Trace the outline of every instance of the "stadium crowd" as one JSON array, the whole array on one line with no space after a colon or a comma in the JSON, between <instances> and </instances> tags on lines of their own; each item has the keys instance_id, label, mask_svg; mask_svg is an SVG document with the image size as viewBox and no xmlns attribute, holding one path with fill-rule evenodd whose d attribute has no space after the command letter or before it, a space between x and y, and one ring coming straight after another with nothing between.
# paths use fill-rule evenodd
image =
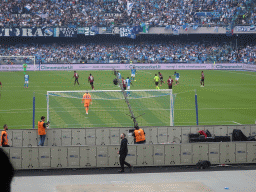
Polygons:
<instances>
[{"instance_id":1,"label":"stadium crowd","mask_svg":"<svg viewBox=\"0 0 256 192\"><path fill-rule=\"evenodd\" d=\"M47 44L34 44L0 45L0 56L35 56L36 60L36 63L128 63L131 61L134 63L166 63L173 62L196 63L213 63L214 61L220 63L247 63L256 64L256 45L253 45L244 47L240 47L236 49L227 44L211 43L206 44L200 43L186 43L176 42L154 43L149 42L137 43L107 43L68 43L59 44L55 43ZM0 64L15 64L15 60L11 61L11 60L1 58ZM28 64L33 61L27 61Z\"/></svg>"},{"instance_id":2,"label":"stadium crowd","mask_svg":"<svg viewBox=\"0 0 256 192\"><path fill-rule=\"evenodd\" d=\"M0 27L52 27L72 25L77 27L94 26L119 26L144 24L151 26L159 26L176 25L193 24L210 26L219 25L226 25L232 22L235 24L256 24L256 8L254 5L254 0L167 0L133 0L133 5L130 13L128 13L127 0L46 0L16 0L14 1L0 1Z\"/></svg>"}]
</instances>

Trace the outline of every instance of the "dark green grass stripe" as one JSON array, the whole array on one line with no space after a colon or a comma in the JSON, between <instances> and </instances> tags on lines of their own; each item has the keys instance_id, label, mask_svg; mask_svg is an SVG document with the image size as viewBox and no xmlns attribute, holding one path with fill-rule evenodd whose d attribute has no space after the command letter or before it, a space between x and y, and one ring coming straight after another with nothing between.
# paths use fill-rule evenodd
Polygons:
<instances>
[{"instance_id":1,"label":"dark green grass stripe","mask_svg":"<svg viewBox=\"0 0 256 192\"><path fill-rule=\"evenodd\" d=\"M105 125L105 124L101 119L99 116L97 116L93 110L92 105L89 106L88 116L86 113L85 108L83 103L81 103L82 99L81 100L77 99L74 99L70 98L69 101L74 105L78 106L77 109L80 112L81 116L87 117L89 118L84 118L84 121L82 122L77 122L80 123L81 127L100 127ZM97 124L98 125L93 125L93 124Z\"/></svg>"},{"instance_id":2,"label":"dark green grass stripe","mask_svg":"<svg viewBox=\"0 0 256 192\"><path fill-rule=\"evenodd\" d=\"M120 124L118 125L122 127L125 126L127 126L127 123L129 126L130 122L132 125L132 122L128 116L125 114L130 114L127 106L124 100L112 100L108 101L97 101L97 103L105 103L100 106L105 107L107 107L102 110L106 110L106 112L103 112L109 116L110 117L102 117L106 119L108 118L112 119L116 122ZM115 125L113 126L117 127L119 126ZM114 122L109 122L112 123ZM111 123L110 126L112 125ZM107 108L108 107L110 108Z\"/></svg>"},{"instance_id":3,"label":"dark green grass stripe","mask_svg":"<svg viewBox=\"0 0 256 192\"><path fill-rule=\"evenodd\" d=\"M70 109L64 108L68 106L64 104L68 104L64 99L60 100L59 101L57 97L52 97L50 100L50 107L54 105L54 108L52 108L53 111L61 117L61 121L63 121L67 124L78 124L78 120L77 122L74 118L71 117L75 114L71 114L70 112L66 112L64 113L63 111L70 110ZM50 117L54 117L51 115L50 113ZM62 111L63 112L56 112L58 111ZM56 123L58 123L57 121ZM54 104L53 103L54 101Z\"/></svg>"},{"instance_id":4,"label":"dark green grass stripe","mask_svg":"<svg viewBox=\"0 0 256 192\"><path fill-rule=\"evenodd\" d=\"M148 122L149 124L153 123L154 125L157 121L158 123L163 122L160 124L165 124L165 122L164 122L160 119L158 117L160 113L160 111L156 111L156 112L148 110L144 112L147 114L141 116L140 118L142 118L146 121L144 122ZM135 106L136 104L143 109L147 109L150 108L151 103L150 105L145 105L144 102L140 102L136 103L135 102L130 104L132 105L130 106ZM139 115L140 115L143 113L135 112Z\"/></svg>"}]
</instances>

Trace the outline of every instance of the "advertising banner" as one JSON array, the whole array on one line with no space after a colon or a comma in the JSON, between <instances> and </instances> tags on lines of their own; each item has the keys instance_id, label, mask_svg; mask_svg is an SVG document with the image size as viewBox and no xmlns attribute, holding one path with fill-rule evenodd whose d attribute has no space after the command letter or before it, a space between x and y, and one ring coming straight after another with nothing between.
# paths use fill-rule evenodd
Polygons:
<instances>
[{"instance_id":1,"label":"advertising banner","mask_svg":"<svg viewBox=\"0 0 256 192\"><path fill-rule=\"evenodd\" d=\"M28 65L27 67L27 71L37 70L44 71L56 71L61 70L63 71L68 70L66 71L75 70L114 70L112 69L121 70L130 70L134 67L138 70L209 70L213 69L218 70L241 70L256 71L256 65L242 64L189 64L173 63L171 64L41 64L40 67L37 63L34 70L34 65ZM0 71L22 71L24 66L20 65L0 65Z\"/></svg>"},{"instance_id":2,"label":"advertising banner","mask_svg":"<svg viewBox=\"0 0 256 192\"><path fill-rule=\"evenodd\" d=\"M248 32L246 33L251 32L256 32L256 27L253 25L249 26L235 26L234 29L235 32Z\"/></svg>"},{"instance_id":3,"label":"advertising banner","mask_svg":"<svg viewBox=\"0 0 256 192\"><path fill-rule=\"evenodd\" d=\"M23 65L0 65L0 71L23 71ZM27 69L25 70L29 71L33 71L34 69L34 65L27 65ZM37 64L35 70L38 70L39 69L38 66Z\"/></svg>"},{"instance_id":4,"label":"advertising banner","mask_svg":"<svg viewBox=\"0 0 256 192\"><path fill-rule=\"evenodd\" d=\"M213 69L222 70L243 70L244 68L244 64L227 64L229 63L225 64L225 63L223 64L217 64L213 65Z\"/></svg>"},{"instance_id":5,"label":"advertising banner","mask_svg":"<svg viewBox=\"0 0 256 192\"><path fill-rule=\"evenodd\" d=\"M30 37L53 37L54 35L54 28L48 28L42 27L43 28L36 27L32 27L34 28L0 28L0 36L4 36L6 37L13 36Z\"/></svg>"},{"instance_id":6,"label":"advertising banner","mask_svg":"<svg viewBox=\"0 0 256 192\"><path fill-rule=\"evenodd\" d=\"M244 64L244 70L249 71L256 71L256 65L254 65Z\"/></svg>"}]
</instances>

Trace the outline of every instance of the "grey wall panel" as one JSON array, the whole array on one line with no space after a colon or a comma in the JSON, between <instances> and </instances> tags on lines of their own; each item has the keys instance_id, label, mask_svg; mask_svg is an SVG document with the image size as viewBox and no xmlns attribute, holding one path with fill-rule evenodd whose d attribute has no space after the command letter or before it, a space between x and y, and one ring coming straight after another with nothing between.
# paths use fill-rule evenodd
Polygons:
<instances>
[{"instance_id":1,"label":"grey wall panel","mask_svg":"<svg viewBox=\"0 0 256 192\"><path fill-rule=\"evenodd\" d=\"M250 126L251 130L251 136L256 136L256 125L252 125Z\"/></svg>"},{"instance_id":2,"label":"grey wall panel","mask_svg":"<svg viewBox=\"0 0 256 192\"><path fill-rule=\"evenodd\" d=\"M86 129L86 145L95 145L96 143L96 130L94 129Z\"/></svg>"},{"instance_id":3,"label":"grey wall panel","mask_svg":"<svg viewBox=\"0 0 256 192\"><path fill-rule=\"evenodd\" d=\"M161 144L168 143L168 133L167 129L169 128L166 127L162 127L160 128L156 128L158 129L157 140L158 138L158 143Z\"/></svg>"},{"instance_id":4,"label":"grey wall panel","mask_svg":"<svg viewBox=\"0 0 256 192\"><path fill-rule=\"evenodd\" d=\"M25 169L34 169L39 168L39 164L38 155L39 155L38 150L40 148L35 147L31 148L23 147L22 150L22 168Z\"/></svg>"},{"instance_id":5,"label":"grey wall panel","mask_svg":"<svg viewBox=\"0 0 256 192\"><path fill-rule=\"evenodd\" d=\"M203 126L198 126L194 127L191 127L191 129L190 133L195 134L199 132L197 131L204 130L205 130Z\"/></svg>"},{"instance_id":6,"label":"grey wall panel","mask_svg":"<svg viewBox=\"0 0 256 192\"><path fill-rule=\"evenodd\" d=\"M181 147L181 164L190 164L194 163L192 161L192 145L190 144L182 144Z\"/></svg>"},{"instance_id":7,"label":"grey wall panel","mask_svg":"<svg viewBox=\"0 0 256 192\"><path fill-rule=\"evenodd\" d=\"M168 143L181 143L181 128L179 127L169 127L168 130Z\"/></svg>"},{"instance_id":8,"label":"grey wall panel","mask_svg":"<svg viewBox=\"0 0 256 192\"><path fill-rule=\"evenodd\" d=\"M72 144L73 146L78 145L78 146L81 145L85 145L86 143L86 132L85 134L86 129L73 129L72 132Z\"/></svg>"},{"instance_id":9,"label":"grey wall panel","mask_svg":"<svg viewBox=\"0 0 256 192\"><path fill-rule=\"evenodd\" d=\"M81 168L85 168L96 167L96 155L97 147L95 146L81 146L80 148L79 146L80 152L80 166Z\"/></svg>"},{"instance_id":10,"label":"grey wall panel","mask_svg":"<svg viewBox=\"0 0 256 192\"><path fill-rule=\"evenodd\" d=\"M219 143L209 143L209 160L211 163L212 164L219 164L220 162L220 148Z\"/></svg>"},{"instance_id":11,"label":"grey wall panel","mask_svg":"<svg viewBox=\"0 0 256 192\"><path fill-rule=\"evenodd\" d=\"M66 168L67 166L67 147L51 147L51 167L54 168Z\"/></svg>"},{"instance_id":12,"label":"grey wall panel","mask_svg":"<svg viewBox=\"0 0 256 192\"><path fill-rule=\"evenodd\" d=\"M164 165L165 163L165 150L164 145L155 145L153 148L154 152L153 150L154 164L155 165Z\"/></svg>"},{"instance_id":13,"label":"grey wall panel","mask_svg":"<svg viewBox=\"0 0 256 192\"><path fill-rule=\"evenodd\" d=\"M109 166L112 167L120 167L119 156L120 155L116 153L119 151L120 146L114 145L116 146L112 145L110 146L108 146L108 158Z\"/></svg>"},{"instance_id":14,"label":"grey wall panel","mask_svg":"<svg viewBox=\"0 0 256 192\"><path fill-rule=\"evenodd\" d=\"M165 145L165 165L180 165L181 163L181 153L180 155L181 145L179 144L172 144L170 145Z\"/></svg>"},{"instance_id":15,"label":"grey wall panel","mask_svg":"<svg viewBox=\"0 0 256 192\"><path fill-rule=\"evenodd\" d=\"M62 144L61 140L62 138L61 133L61 129L48 129L46 135L45 147L46 146L61 146Z\"/></svg>"},{"instance_id":16,"label":"grey wall panel","mask_svg":"<svg viewBox=\"0 0 256 192\"><path fill-rule=\"evenodd\" d=\"M37 146L38 144L38 130L36 129L32 130L23 130L23 146L28 147L33 146Z\"/></svg>"},{"instance_id":17,"label":"grey wall panel","mask_svg":"<svg viewBox=\"0 0 256 192\"><path fill-rule=\"evenodd\" d=\"M109 166L108 159L108 147L106 146L97 146L97 167L107 167Z\"/></svg>"},{"instance_id":18,"label":"grey wall panel","mask_svg":"<svg viewBox=\"0 0 256 192\"><path fill-rule=\"evenodd\" d=\"M215 126L214 129L214 135L217 136L227 136L228 132L227 130L227 126Z\"/></svg>"},{"instance_id":19,"label":"grey wall panel","mask_svg":"<svg viewBox=\"0 0 256 192\"><path fill-rule=\"evenodd\" d=\"M132 165L135 166L133 165L137 165L137 145L128 145L128 153L126 158L126 162L127 162Z\"/></svg>"},{"instance_id":20,"label":"grey wall panel","mask_svg":"<svg viewBox=\"0 0 256 192\"><path fill-rule=\"evenodd\" d=\"M140 166L153 166L153 145L137 145L137 165Z\"/></svg>"},{"instance_id":21,"label":"grey wall panel","mask_svg":"<svg viewBox=\"0 0 256 192\"><path fill-rule=\"evenodd\" d=\"M182 130L181 129L182 134L182 138L181 136L182 142L180 143L186 144L184 143L189 143L189 139L188 136L191 132L190 127L183 127L181 128Z\"/></svg>"},{"instance_id":22,"label":"grey wall panel","mask_svg":"<svg viewBox=\"0 0 256 192\"><path fill-rule=\"evenodd\" d=\"M256 163L256 142L248 142L247 145L247 163Z\"/></svg>"},{"instance_id":23,"label":"grey wall panel","mask_svg":"<svg viewBox=\"0 0 256 192\"><path fill-rule=\"evenodd\" d=\"M61 134L62 141L62 145L60 146L70 146L72 142L71 143L72 133L71 129L62 129Z\"/></svg>"},{"instance_id":24,"label":"grey wall panel","mask_svg":"<svg viewBox=\"0 0 256 192\"><path fill-rule=\"evenodd\" d=\"M68 158L67 156L68 165L67 163L68 167L72 168L71 167L75 168L80 167L80 156L79 151L80 153L79 147L69 147L67 148L68 154Z\"/></svg>"},{"instance_id":25,"label":"grey wall panel","mask_svg":"<svg viewBox=\"0 0 256 192\"><path fill-rule=\"evenodd\" d=\"M21 130L13 130L13 145L11 146L16 147L20 147L24 145L22 145L23 137L23 131Z\"/></svg>"},{"instance_id":26,"label":"grey wall panel","mask_svg":"<svg viewBox=\"0 0 256 192\"><path fill-rule=\"evenodd\" d=\"M247 156L246 143L244 142L240 142L235 144L236 149L235 154L236 152L236 160L235 158L236 163L246 163L247 161Z\"/></svg>"},{"instance_id":27,"label":"grey wall panel","mask_svg":"<svg viewBox=\"0 0 256 192\"><path fill-rule=\"evenodd\" d=\"M235 142L222 142L224 143L220 143L220 163L222 164L226 164L235 163Z\"/></svg>"},{"instance_id":28,"label":"grey wall panel","mask_svg":"<svg viewBox=\"0 0 256 192\"><path fill-rule=\"evenodd\" d=\"M21 164L22 158L22 148L18 147L20 148L10 148L10 160L15 170L16 169L22 169L22 162Z\"/></svg>"},{"instance_id":29,"label":"grey wall panel","mask_svg":"<svg viewBox=\"0 0 256 192\"><path fill-rule=\"evenodd\" d=\"M42 168L50 168L51 166L51 157L50 159L51 155L51 151L49 147L39 147L39 167Z\"/></svg>"},{"instance_id":30,"label":"grey wall panel","mask_svg":"<svg viewBox=\"0 0 256 192\"><path fill-rule=\"evenodd\" d=\"M7 134L8 132L8 142L10 146L13 146L13 131L12 130L8 130Z\"/></svg>"},{"instance_id":31,"label":"grey wall panel","mask_svg":"<svg viewBox=\"0 0 256 192\"><path fill-rule=\"evenodd\" d=\"M120 138L120 132L118 128L113 129L115 128L109 130L110 132L110 144L112 145L116 145L120 144L121 139Z\"/></svg>"},{"instance_id":32,"label":"grey wall panel","mask_svg":"<svg viewBox=\"0 0 256 192\"><path fill-rule=\"evenodd\" d=\"M109 129L96 129L96 145L109 145L110 143L110 134Z\"/></svg>"},{"instance_id":33,"label":"grey wall panel","mask_svg":"<svg viewBox=\"0 0 256 192\"><path fill-rule=\"evenodd\" d=\"M159 143L157 141L157 128L153 127L155 128L144 128L144 131L146 135L145 136L146 140L146 144L155 144Z\"/></svg>"},{"instance_id":34,"label":"grey wall panel","mask_svg":"<svg viewBox=\"0 0 256 192\"><path fill-rule=\"evenodd\" d=\"M196 144L192 144L193 154L193 164L195 164L199 162L200 161L209 160L209 155L208 150L209 150L208 146L209 146L208 144L200 143L194 143Z\"/></svg>"}]
</instances>

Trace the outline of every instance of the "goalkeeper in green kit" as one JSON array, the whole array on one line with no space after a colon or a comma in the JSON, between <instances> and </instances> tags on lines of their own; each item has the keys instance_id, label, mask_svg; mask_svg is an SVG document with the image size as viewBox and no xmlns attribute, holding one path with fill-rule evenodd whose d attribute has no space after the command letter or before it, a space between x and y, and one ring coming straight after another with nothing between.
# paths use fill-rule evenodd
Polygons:
<instances>
[{"instance_id":1,"label":"goalkeeper in green kit","mask_svg":"<svg viewBox=\"0 0 256 192\"><path fill-rule=\"evenodd\" d=\"M23 67L24 74L26 74L26 72L27 64L25 63L24 62Z\"/></svg>"}]
</instances>

